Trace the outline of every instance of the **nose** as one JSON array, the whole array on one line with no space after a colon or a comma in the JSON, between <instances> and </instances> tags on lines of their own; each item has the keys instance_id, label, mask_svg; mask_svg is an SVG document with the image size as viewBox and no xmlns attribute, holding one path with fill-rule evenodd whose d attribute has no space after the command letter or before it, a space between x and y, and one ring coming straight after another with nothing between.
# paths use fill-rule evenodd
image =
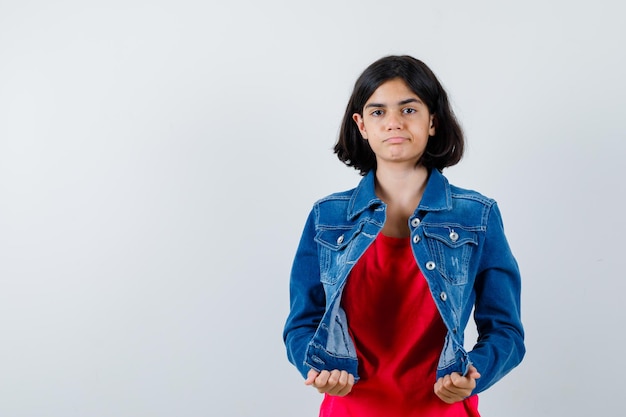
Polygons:
<instances>
[{"instance_id":1,"label":"nose","mask_svg":"<svg viewBox=\"0 0 626 417\"><path fill-rule=\"evenodd\" d=\"M400 115L395 112L389 112L388 114L387 112L386 128L389 130L401 129L402 127L402 120Z\"/></svg>"}]
</instances>

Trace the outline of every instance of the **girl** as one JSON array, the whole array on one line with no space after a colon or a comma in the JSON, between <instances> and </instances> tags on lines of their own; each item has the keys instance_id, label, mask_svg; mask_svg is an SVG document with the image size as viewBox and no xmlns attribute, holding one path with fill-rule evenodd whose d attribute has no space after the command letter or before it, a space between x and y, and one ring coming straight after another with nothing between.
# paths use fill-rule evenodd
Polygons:
<instances>
[{"instance_id":1,"label":"girl","mask_svg":"<svg viewBox=\"0 0 626 417\"><path fill-rule=\"evenodd\" d=\"M464 147L463 133L450 107L446 92L430 69L422 62L410 56L388 56L371 64L358 79L348 104L334 151L343 163L360 171L363 177L356 188L328 196L316 202L306 223L294 261L290 281L290 311L283 334L289 358L309 384L324 394L319 416L402 416L478 416L476 394L491 386L521 362L525 352L520 311L520 273L504 234L500 212L495 201L478 193L450 185L440 171L460 161ZM469 352L464 349L464 331L473 308L478 334L477 344Z\"/></svg>"}]
</instances>

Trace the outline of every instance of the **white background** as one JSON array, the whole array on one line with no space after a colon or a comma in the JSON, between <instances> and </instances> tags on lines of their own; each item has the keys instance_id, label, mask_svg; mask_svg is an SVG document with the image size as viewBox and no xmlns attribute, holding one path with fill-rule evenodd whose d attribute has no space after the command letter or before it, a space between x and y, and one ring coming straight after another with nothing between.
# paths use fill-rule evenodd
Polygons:
<instances>
[{"instance_id":1,"label":"white background","mask_svg":"<svg viewBox=\"0 0 626 417\"><path fill-rule=\"evenodd\" d=\"M361 177L338 161L331 151L352 85L365 66L384 55L408 53L426 61L445 85L467 135L468 149L462 164L445 172L452 182L498 199L507 232L523 273L523 317L527 332L528 353L522 365L480 397L483 417L623 415L624 307L624 197L626 33L620 1L295 1L70 1L0 0L0 417L197 416L316 416L320 396L306 386L286 358L281 333L288 306L287 282L292 259L309 207L318 197L354 186Z\"/></svg>"}]
</instances>

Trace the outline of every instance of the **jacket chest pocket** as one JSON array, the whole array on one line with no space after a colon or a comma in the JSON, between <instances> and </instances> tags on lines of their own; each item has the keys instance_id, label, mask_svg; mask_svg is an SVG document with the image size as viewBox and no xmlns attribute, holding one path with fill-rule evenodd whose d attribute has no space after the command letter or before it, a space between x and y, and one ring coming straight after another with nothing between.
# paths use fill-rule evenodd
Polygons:
<instances>
[{"instance_id":1,"label":"jacket chest pocket","mask_svg":"<svg viewBox=\"0 0 626 417\"><path fill-rule=\"evenodd\" d=\"M314 239L318 243L320 266L320 279L322 283L333 285L337 282L344 268L352 263L349 256L351 251L352 244L361 229L360 225L355 227L347 228L320 229Z\"/></svg>"},{"instance_id":2,"label":"jacket chest pocket","mask_svg":"<svg viewBox=\"0 0 626 417\"><path fill-rule=\"evenodd\" d=\"M427 238L428 245L430 252L434 259L437 269L447 281L454 285L462 285L468 282L469 267L473 252L478 244L478 237L476 232L458 227L442 226L424 226L424 233Z\"/></svg>"}]
</instances>

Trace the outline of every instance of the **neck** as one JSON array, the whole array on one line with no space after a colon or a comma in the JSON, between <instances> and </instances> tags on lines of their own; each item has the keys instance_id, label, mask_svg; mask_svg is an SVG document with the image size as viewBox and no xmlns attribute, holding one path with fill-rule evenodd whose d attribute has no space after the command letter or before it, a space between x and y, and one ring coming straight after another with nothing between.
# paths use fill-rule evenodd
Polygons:
<instances>
[{"instance_id":1,"label":"neck","mask_svg":"<svg viewBox=\"0 0 626 417\"><path fill-rule=\"evenodd\" d=\"M379 166L376 172L376 185L375 190L378 197L387 204L386 220L382 230L383 235L394 237L405 237L410 236L410 231L408 225L408 220L419 204L427 183L428 175L428 170L422 166L414 167L414 166L409 169L386 169Z\"/></svg>"},{"instance_id":2,"label":"neck","mask_svg":"<svg viewBox=\"0 0 626 417\"><path fill-rule=\"evenodd\" d=\"M425 167L421 166L400 169L378 168L376 172L376 192L379 198L388 203L398 204L407 208L414 209L421 199L428 177L428 171Z\"/></svg>"}]
</instances>

